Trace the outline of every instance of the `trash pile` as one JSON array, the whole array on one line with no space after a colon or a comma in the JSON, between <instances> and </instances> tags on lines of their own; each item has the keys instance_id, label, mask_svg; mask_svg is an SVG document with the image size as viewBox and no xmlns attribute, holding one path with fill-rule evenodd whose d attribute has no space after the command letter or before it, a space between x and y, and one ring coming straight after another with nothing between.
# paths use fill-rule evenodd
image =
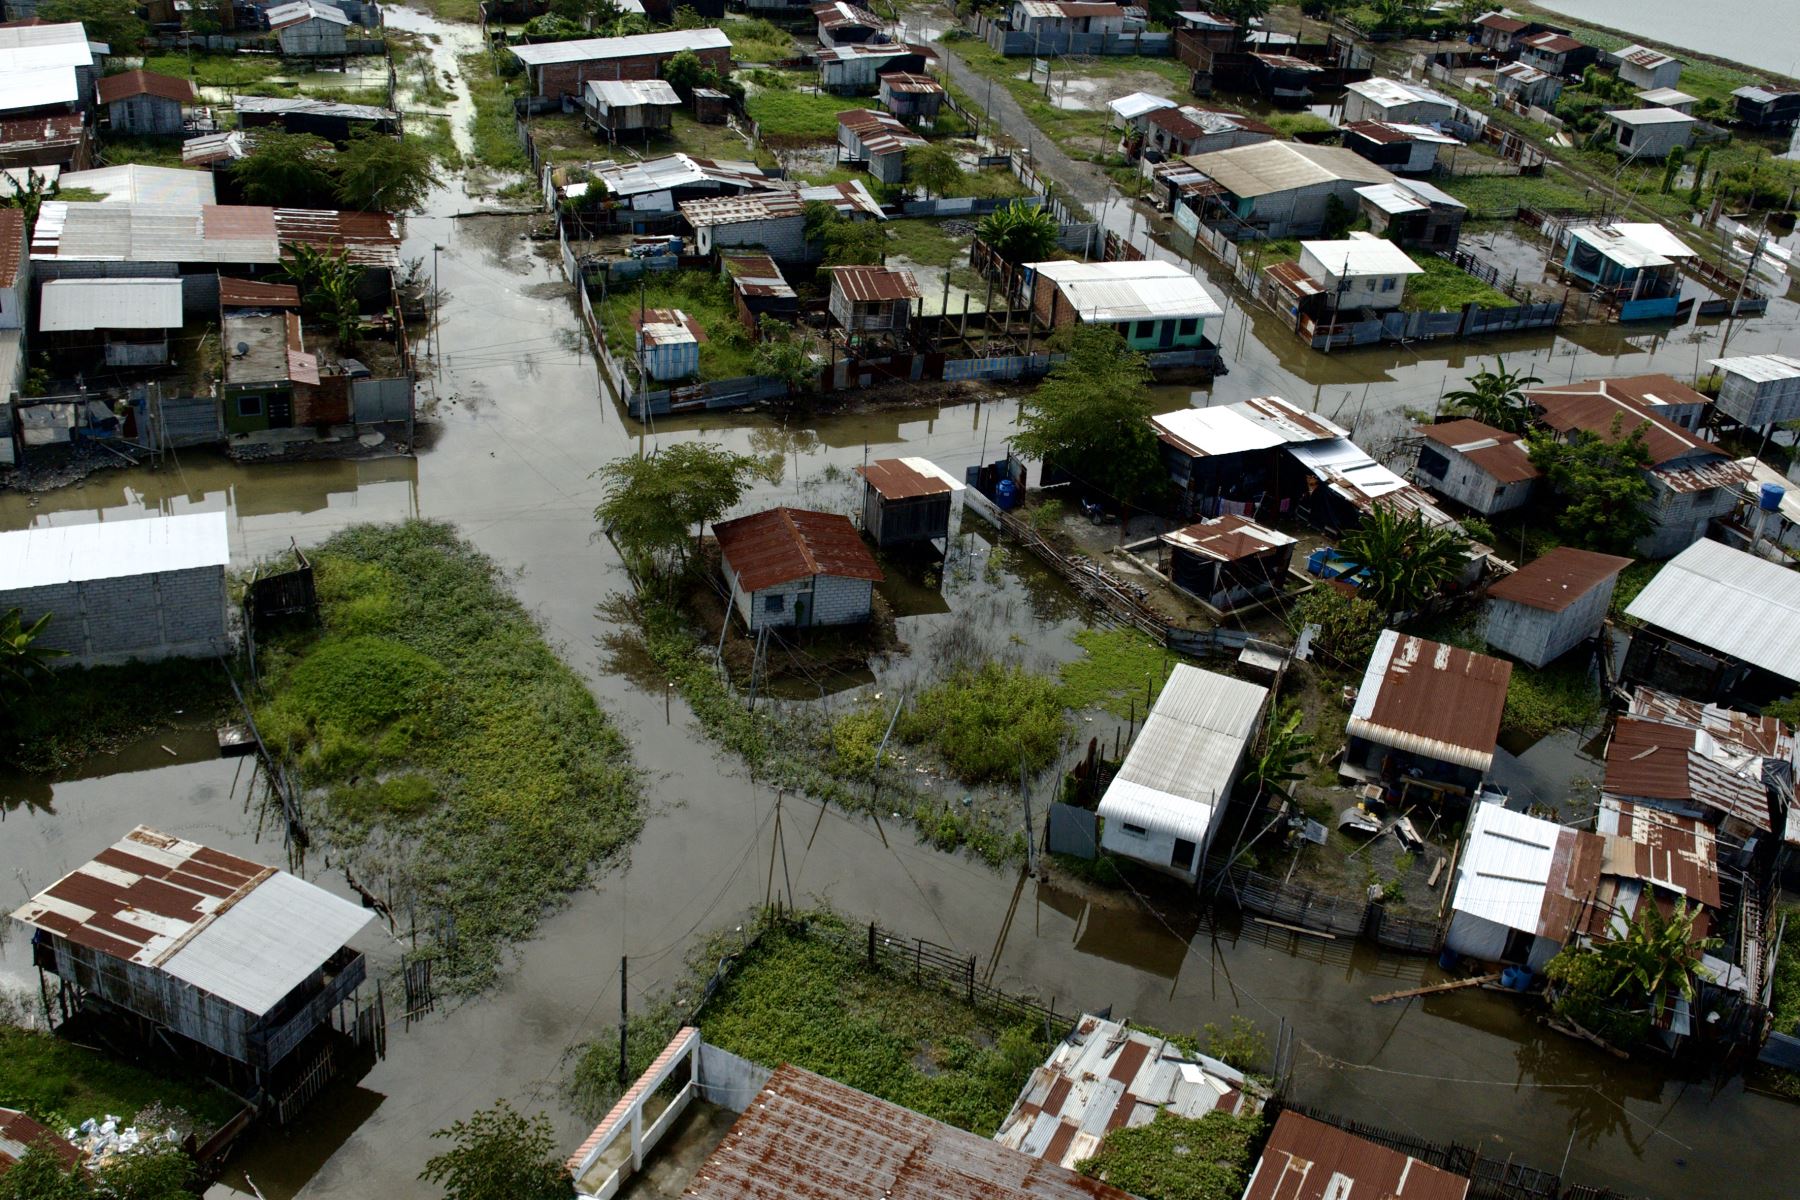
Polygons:
<instances>
[{"instance_id":1,"label":"trash pile","mask_svg":"<svg viewBox=\"0 0 1800 1200\"><path fill-rule=\"evenodd\" d=\"M166 1147L180 1147L182 1137L174 1126L144 1129L136 1125L122 1126L122 1118L109 1114L100 1119L89 1118L76 1127L65 1130L64 1136L82 1155L86 1166L91 1170L99 1169L116 1158L136 1153L157 1151Z\"/></svg>"}]
</instances>

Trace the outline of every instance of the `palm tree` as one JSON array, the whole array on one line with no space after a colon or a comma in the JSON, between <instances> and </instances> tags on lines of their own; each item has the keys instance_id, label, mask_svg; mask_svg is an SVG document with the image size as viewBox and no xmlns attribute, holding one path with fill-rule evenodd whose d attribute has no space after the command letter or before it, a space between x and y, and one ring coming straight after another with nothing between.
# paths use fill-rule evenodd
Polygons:
<instances>
[{"instance_id":1,"label":"palm tree","mask_svg":"<svg viewBox=\"0 0 1800 1200\"><path fill-rule=\"evenodd\" d=\"M1265 795L1290 800L1292 783L1305 777L1305 772L1298 768L1306 760L1312 744L1311 736L1300 731L1303 714L1296 706L1279 714L1271 713L1262 750L1245 768L1243 779L1246 784L1254 786L1258 804Z\"/></svg>"},{"instance_id":2,"label":"palm tree","mask_svg":"<svg viewBox=\"0 0 1800 1200\"><path fill-rule=\"evenodd\" d=\"M14 608L0 615L0 707L9 704L31 688L37 676L47 672L48 660L66 655L65 650L37 644L37 640L52 619L48 612L27 627L24 623L22 609Z\"/></svg>"},{"instance_id":3,"label":"palm tree","mask_svg":"<svg viewBox=\"0 0 1800 1200\"><path fill-rule=\"evenodd\" d=\"M1003 260L1013 265L1048 260L1056 251L1059 228L1054 216L1044 208L1028 206L1018 201L1014 201L983 218L978 227L978 237Z\"/></svg>"},{"instance_id":4,"label":"palm tree","mask_svg":"<svg viewBox=\"0 0 1800 1200\"><path fill-rule=\"evenodd\" d=\"M1369 572L1359 592L1389 613L1407 610L1436 594L1460 576L1467 563L1468 541L1453 528L1429 525L1417 511L1403 515L1389 504L1377 504L1370 514L1341 540L1340 552Z\"/></svg>"},{"instance_id":5,"label":"palm tree","mask_svg":"<svg viewBox=\"0 0 1800 1200\"><path fill-rule=\"evenodd\" d=\"M1529 404L1524 394L1527 388L1543 382L1539 377L1508 371L1502 358L1497 357L1494 370L1480 370L1469 381L1471 387L1447 393L1443 398L1449 411L1472 418L1507 432L1523 433L1528 426L1530 415Z\"/></svg>"},{"instance_id":6,"label":"palm tree","mask_svg":"<svg viewBox=\"0 0 1800 1200\"><path fill-rule=\"evenodd\" d=\"M1690 1002L1694 999L1697 978L1711 978L1699 962L1703 953L1720 945L1717 938L1695 936L1695 924L1703 910L1697 905L1690 908L1685 898L1678 900L1673 913L1666 915L1652 897L1646 894L1620 937L1599 947L1597 952L1612 978L1611 995L1657 999L1671 987Z\"/></svg>"}]
</instances>

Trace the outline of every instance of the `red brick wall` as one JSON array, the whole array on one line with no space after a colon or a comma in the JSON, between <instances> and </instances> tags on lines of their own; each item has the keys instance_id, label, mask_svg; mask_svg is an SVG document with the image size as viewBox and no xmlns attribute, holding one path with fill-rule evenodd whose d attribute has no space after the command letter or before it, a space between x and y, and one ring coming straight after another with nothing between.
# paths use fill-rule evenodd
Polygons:
<instances>
[{"instance_id":1,"label":"red brick wall","mask_svg":"<svg viewBox=\"0 0 1800 1200\"><path fill-rule=\"evenodd\" d=\"M580 97L584 84L589 80L649 80L659 78L662 63L674 55L644 55L628 58L549 64L539 68L539 95L548 97L566 95ZM729 71L731 65L730 50L723 48L713 48L695 52L702 63L720 71Z\"/></svg>"},{"instance_id":2,"label":"red brick wall","mask_svg":"<svg viewBox=\"0 0 1800 1200\"><path fill-rule=\"evenodd\" d=\"M1061 298L1053 281L1040 275L1035 278L1032 305L1035 320L1041 324L1053 327L1075 323L1076 314L1066 300Z\"/></svg>"}]
</instances>

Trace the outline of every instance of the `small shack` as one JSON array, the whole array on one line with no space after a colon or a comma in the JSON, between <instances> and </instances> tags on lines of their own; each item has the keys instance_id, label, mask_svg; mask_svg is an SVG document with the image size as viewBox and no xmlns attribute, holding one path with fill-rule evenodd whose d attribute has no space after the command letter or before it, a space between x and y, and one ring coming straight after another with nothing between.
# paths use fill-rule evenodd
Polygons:
<instances>
[{"instance_id":1,"label":"small shack","mask_svg":"<svg viewBox=\"0 0 1800 1200\"><path fill-rule=\"evenodd\" d=\"M695 251L703 256L727 248L745 248L766 251L772 258L792 264L806 260L805 203L797 192L765 191L734 195L682 201L679 206L682 217L695 233Z\"/></svg>"},{"instance_id":2,"label":"small shack","mask_svg":"<svg viewBox=\"0 0 1800 1200\"><path fill-rule=\"evenodd\" d=\"M179 333L182 326L182 283L179 278L127 279L90 279L70 278L44 281L40 291L38 328L53 348L77 350L90 360L97 341L103 349L102 361L110 367L153 367L168 364L170 333Z\"/></svg>"},{"instance_id":3,"label":"small shack","mask_svg":"<svg viewBox=\"0 0 1800 1200\"><path fill-rule=\"evenodd\" d=\"M1286 584L1297 539L1264 526L1244 516L1234 514L1214 518L1162 535L1159 539L1167 554L1166 573L1174 585L1222 613L1278 594Z\"/></svg>"},{"instance_id":4,"label":"small shack","mask_svg":"<svg viewBox=\"0 0 1800 1200\"><path fill-rule=\"evenodd\" d=\"M1754 130L1777 130L1791 128L1800 122L1800 89L1771 85L1751 85L1736 89L1731 93L1735 104L1735 113L1738 123Z\"/></svg>"},{"instance_id":5,"label":"small shack","mask_svg":"<svg viewBox=\"0 0 1800 1200\"><path fill-rule=\"evenodd\" d=\"M1777 354L1763 354L1711 360L1710 365L1720 373L1721 385L1714 406L1717 411L1742 425L1756 429L1800 419L1800 357Z\"/></svg>"},{"instance_id":6,"label":"small shack","mask_svg":"<svg viewBox=\"0 0 1800 1200\"><path fill-rule=\"evenodd\" d=\"M947 541L955 536L965 485L924 457L912 456L878 460L854 469L863 480L862 515L863 529L879 549L888 549L922 542Z\"/></svg>"},{"instance_id":7,"label":"small shack","mask_svg":"<svg viewBox=\"0 0 1800 1200\"><path fill-rule=\"evenodd\" d=\"M1674 316L1681 292L1682 280L1679 261L1693 257L1696 252L1659 223L1617 222L1571 228L1561 272L1598 290L1607 292L1622 304L1622 316L1646 319Z\"/></svg>"},{"instance_id":8,"label":"small shack","mask_svg":"<svg viewBox=\"0 0 1800 1200\"><path fill-rule=\"evenodd\" d=\"M1519 61L1555 77L1564 78L1577 78L1599 58L1599 50L1565 34L1552 30L1546 30L1523 38L1519 44Z\"/></svg>"},{"instance_id":9,"label":"small shack","mask_svg":"<svg viewBox=\"0 0 1800 1200\"><path fill-rule=\"evenodd\" d=\"M636 352L641 368L651 379L661 382L683 379L697 374L699 370L699 345L707 340L705 332L693 318L680 309L652 308L632 315L631 322L636 331Z\"/></svg>"},{"instance_id":10,"label":"small shack","mask_svg":"<svg viewBox=\"0 0 1800 1200\"><path fill-rule=\"evenodd\" d=\"M1363 781L1393 783L1405 778L1447 793L1472 794L1492 763L1512 670L1510 662L1388 629L1380 633L1358 690L1346 728L1348 743L1339 772Z\"/></svg>"},{"instance_id":11,"label":"small shack","mask_svg":"<svg viewBox=\"0 0 1800 1200\"><path fill-rule=\"evenodd\" d=\"M1726 749L1711 732L1682 719L1659 719L1630 715L1617 718L1607 743L1601 789L1602 800L1625 802L1708 823L1739 844L1775 828L1769 789L1765 784L1762 759Z\"/></svg>"},{"instance_id":12,"label":"small shack","mask_svg":"<svg viewBox=\"0 0 1800 1200\"><path fill-rule=\"evenodd\" d=\"M946 95L944 88L931 76L909 72L893 71L879 75L878 99L880 103L899 120L907 123L929 127L935 123Z\"/></svg>"},{"instance_id":13,"label":"small shack","mask_svg":"<svg viewBox=\"0 0 1800 1200\"><path fill-rule=\"evenodd\" d=\"M833 320L850 337L864 337L872 335L905 337L910 328L913 304L921 298L919 286L913 273L902 269L864 265L830 267L831 283L828 306Z\"/></svg>"},{"instance_id":14,"label":"small shack","mask_svg":"<svg viewBox=\"0 0 1800 1200\"><path fill-rule=\"evenodd\" d=\"M1699 98L1674 88L1657 88L1637 92L1634 97L1646 108L1665 108L1691 115L1699 102Z\"/></svg>"},{"instance_id":15,"label":"small shack","mask_svg":"<svg viewBox=\"0 0 1800 1200\"><path fill-rule=\"evenodd\" d=\"M830 0L832 2L812 5L811 11L815 19L817 40L824 47L870 43L886 28L881 18L845 0Z\"/></svg>"},{"instance_id":16,"label":"small shack","mask_svg":"<svg viewBox=\"0 0 1800 1200\"><path fill-rule=\"evenodd\" d=\"M336 1006L351 996L366 977L364 957L349 944L375 914L291 874L139 825L95 858L40 892L11 915L32 929L33 959L40 968L105 1005L135 1015L162 1033L204 1047L246 1068L252 1081L266 1086L270 1072L317 1030L328 1029Z\"/></svg>"},{"instance_id":17,"label":"small shack","mask_svg":"<svg viewBox=\"0 0 1800 1200\"><path fill-rule=\"evenodd\" d=\"M146 71L140 69L103 77L96 85L98 102L107 108L109 128L116 135L179 136L184 128L184 107L198 102L197 93L189 80Z\"/></svg>"},{"instance_id":18,"label":"small shack","mask_svg":"<svg viewBox=\"0 0 1800 1200\"><path fill-rule=\"evenodd\" d=\"M1540 669L1572 649L1599 636L1608 613L1618 574L1632 563L1632 559L1559 546L1489 588L1483 610L1482 636L1490 648Z\"/></svg>"},{"instance_id":19,"label":"small shack","mask_svg":"<svg viewBox=\"0 0 1800 1200\"><path fill-rule=\"evenodd\" d=\"M1639 44L1634 44L1609 53L1605 56L1615 65L1619 79L1638 89L1673 88L1679 81L1683 65L1680 61L1667 54Z\"/></svg>"},{"instance_id":20,"label":"small shack","mask_svg":"<svg viewBox=\"0 0 1800 1200\"><path fill-rule=\"evenodd\" d=\"M1394 1148L1289 1110L1281 1112L1252 1172L1242 1200L1425 1200L1465 1200L1471 1187L1469 1178L1429 1164Z\"/></svg>"},{"instance_id":21,"label":"small shack","mask_svg":"<svg viewBox=\"0 0 1800 1200\"><path fill-rule=\"evenodd\" d=\"M1499 95L1509 98L1522 105L1539 107L1547 111L1554 107L1564 85L1559 78L1520 62L1502 64L1496 71L1495 90Z\"/></svg>"},{"instance_id":22,"label":"small shack","mask_svg":"<svg viewBox=\"0 0 1800 1200\"><path fill-rule=\"evenodd\" d=\"M1355 188L1361 214L1370 221L1370 231L1401 246L1435 251L1456 249L1468 210L1464 203L1424 180L1407 179L1388 183Z\"/></svg>"},{"instance_id":23,"label":"small shack","mask_svg":"<svg viewBox=\"0 0 1800 1200\"><path fill-rule=\"evenodd\" d=\"M1714 541L1700 539L1669 561L1628 605L1626 615L1643 623L1634 633L1623 676L1703 701L1733 695L1750 700L1791 695L1800 683L1800 573Z\"/></svg>"},{"instance_id":24,"label":"small shack","mask_svg":"<svg viewBox=\"0 0 1800 1200\"><path fill-rule=\"evenodd\" d=\"M1525 444L1518 435L1469 418L1414 427L1424 438L1418 453L1416 479L1432 490L1487 517L1517 508L1528 502L1542 473L1531 463Z\"/></svg>"},{"instance_id":25,"label":"small shack","mask_svg":"<svg viewBox=\"0 0 1800 1200\"><path fill-rule=\"evenodd\" d=\"M348 52L348 32L352 23L339 7L321 0L295 0L267 8L265 15L271 30L276 34L282 55L290 57L345 56Z\"/></svg>"},{"instance_id":26,"label":"small shack","mask_svg":"<svg viewBox=\"0 0 1800 1200\"><path fill-rule=\"evenodd\" d=\"M842 515L782 507L713 525L721 556L721 567L734 607L753 633L765 627L797 627L856 624L868 621L872 615L873 585L886 577L852 523Z\"/></svg>"},{"instance_id":27,"label":"small shack","mask_svg":"<svg viewBox=\"0 0 1800 1200\"><path fill-rule=\"evenodd\" d=\"M732 252L720 254L721 269L730 280L739 319L752 335L758 335L760 319L765 316L792 325L798 318L799 307L797 295L771 256L763 253Z\"/></svg>"},{"instance_id":28,"label":"small shack","mask_svg":"<svg viewBox=\"0 0 1800 1200\"><path fill-rule=\"evenodd\" d=\"M1290 467L1281 451L1291 445L1328 442L1348 436L1347 431L1318 415L1275 395L1201 408L1185 407L1149 418L1159 440L1162 458L1181 496L1177 510L1185 514L1250 516L1291 510L1306 483L1300 472Z\"/></svg>"},{"instance_id":29,"label":"small shack","mask_svg":"<svg viewBox=\"0 0 1800 1200\"><path fill-rule=\"evenodd\" d=\"M891 115L865 109L837 113L837 143L839 147L839 161L865 162L869 175L884 183L894 185L902 183L905 171L904 156L907 150L926 145L926 141Z\"/></svg>"},{"instance_id":30,"label":"small shack","mask_svg":"<svg viewBox=\"0 0 1800 1200\"><path fill-rule=\"evenodd\" d=\"M584 112L610 142L616 142L621 135L636 134L646 139L651 133L671 130L673 113L681 106L681 101L671 85L663 80L590 80L586 82L583 97Z\"/></svg>"},{"instance_id":31,"label":"small shack","mask_svg":"<svg viewBox=\"0 0 1800 1200\"><path fill-rule=\"evenodd\" d=\"M1092 262L1057 260L1026 264L1032 320L1046 330L1074 324L1093 324L1113 327L1132 349L1141 351L1194 350L1212 346L1205 336L1207 320L1223 315L1223 308L1191 270L1157 258L1126 261Z\"/></svg>"},{"instance_id":32,"label":"small shack","mask_svg":"<svg viewBox=\"0 0 1800 1200\"><path fill-rule=\"evenodd\" d=\"M1628 158L1661 161L1676 149L1686 150L1692 143L1697 122L1696 118L1675 109L1662 107L1649 107L1640 109L1614 111L1605 114L1611 125L1614 149Z\"/></svg>"},{"instance_id":33,"label":"small shack","mask_svg":"<svg viewBox=\"0 0 1800 1200\"><path fill-rule=\"evenodd\" d=\"M1480 962L1518 964L1538 973L1576 935L1594 898L1606 848L1603 837L1509 809L1499 802L1483 801L1475 804L1458 864L1451 904L1452 918L1445 936L1445 949Z\"/></svg>"},{"instance_id":34,"label":"small shack","mask_svg":"<svg viewBox=\"0 0 1800 1200\"><path fill-rule=\"evenodd\" d=\"M1354 209L1358 201L1356 188L1394 182L1394 174L1345 148L1278 141L1267 141L1188 157L1186 163L1211 181L1216 198L1207 202L1220 206L1266 238L1313 236L1324 229L1334 196L1343 206Z\"/></svg>"},{"instance_id":35,"label":"small shack","mask_svg":"<svg viewBox=\"0 0 1800 1200\"><path fill-rule=\"evenodd\" d=\"M660 78L668 62L683 51L695 55L705 67L728 73L732 63L730 39L722 29L705 26L625 36L519 44L507 47L510 54L524 66L533 96L545 98L569 97L579 102L585 82L591 79L646 80Z\"/></svg>"},{"instance_id":36,"label":"small shack","mask_svg":"<svg viewBox=\"0 0 1800 1200\"><path fill-rule=\"evenodd\" d=\"M303 97L262 97L242 96L235 100L234 109L240 129L248 130L275 127L292 134L312 134L343 147L358 131L393 136L401 132L401 118L398 112L383 107Z\"/></svg>"},{"instance_id":37,"label":"small shack","mask_svg":"<svg viewBox=\"0 0 1800 1200\"><path fill-rule=\"evenodd\" d=\"M1379 121L1358 121L1345 126L1343 130L1343 145L1365 158L1399 175L1430 175L1436 168L1441 146L1461 146L1460 140L1422 124Z\"/></svg>"},{"instance_id":38,"label":"small shack","mask_svg":"<svg viewBox=\"0 0 1800 1200\"><path fill-rule=\"evenodd\" d=\"M819 50L817 55L819 86L823 92L841 95L870 95L878 92L880 76L891 73L925 74L931 60L927 55L909 45L901 43L840 45Z\"/></svg>"},{"instance_id":39,"label":"small shack","mask_svg":"<svg viewBox=\"0 0 1800 1200\"><path fill-rule=\"evenodd\" d=\"M1407 277L1424 271L1406 252L1392 242L1363 231L1340 240L1302 241L1298 267L1332 299L1331 312L1334 323L1338 315L1354 309L1395 310L1401 305Z\"/></svg>"},{"instance_id":40,"label":"small shack","mask_svg":"<svg viewBox=\"0 0 1800 1200\"><path fill-rule=\"evenodd\" d=\"M1432 125L1455 118L1459 108L1457 101L1447 95L1413 82L1382 77L1376 77L1347 84L1342 118L1346 125L1367 121Z\"/></svg>"},{"instance_id":41,"label":"small shack","mask_svg":"<svg viewBox=\"0 0 1800 1200\"><path fill-rule=\"evenodd\" d=\"M1104 823L1100 845L1107 852L1137 861L1191 883L1199 877L1228 803L1233 784L1261 720L1269 692L1264 687L1181 663L1174 667L1096 810Z\"/></svg>"}]
</instances>

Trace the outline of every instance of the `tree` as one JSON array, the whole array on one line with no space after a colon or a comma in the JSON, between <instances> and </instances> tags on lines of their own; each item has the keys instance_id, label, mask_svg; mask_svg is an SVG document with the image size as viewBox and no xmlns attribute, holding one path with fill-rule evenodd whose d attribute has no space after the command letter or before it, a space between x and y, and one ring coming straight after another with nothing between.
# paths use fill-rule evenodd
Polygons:
<instances>
[{"instance_id":1,"label":"tree","mask_svg":"<svg viewBox=\"0 0 1800 1200\"><path fill-rule=\"evenodd\" d=\"M1291 798L1291 783L1306 777L1306 772L1301 767L1310 752L1312 738L1300 730L1304 715L1296 705L1278 713L1271 712L1260 752L1246 766L1243 777L1244 784L1254 787L1257 806L1265 795L1284 799Z\"/></svg>"},{"instance_id":2,"label":"tree","mask_svg":"<svg viewBox=\"0 0 1800 1200\"><path fill-rule=\"evenodd\" d=\"M819 368L802 343L794 339L791 325L773 318L763 317L758 324L760 340L753 354L753 362L757 373L778 378L788 385L789 393L811 391L818 385Z\"/></svg>"},{"instance_id":3,"label":"tree","mask_svg":"<svg viewBox=\"0 0 1800 1200\"><path fill-rule=\"evenodd\" d=\"M34 15L45 23L81 22L89 40L107 44L113 56L136 54L141 48L146 31L145 23L138 17L136 6L128 0L42 0Z\"/></svg>"},{"instance_id":4,"label":"tree","mask_svg":"<svg viewBox=\"0 0 1800 1200\"><path fill-rule=\"evenodd\" d=\"M1368 577L1359 587L1359 593L1388 613L1411 610L1458 579L1466 567L1469 542L1453 529L1429 524L1417 510L1402 514L1394 505L1377 504L1358 526L1340 539L1340 552L1368 572Z\"/></svg>"},{"instance_id":5,"label":"tree","mask_svg":"<svg viewBox=\"0 0 1800 1200\"><path fill-rule=\"evenodd\" d=\"M1710 159L1711 145L1702 147L1699 159L1696 164L1693 183L1689 191L1688 200L1691 207L1698 208L1702 202L1703 187Z\"/></svg>"},{"instance_id":6,"label":"tree","mask_svg":"<svg viewBox=\"0 0 1800 1200\"><path fill-rule=\"evenodd\" d=\"M1320 652L1343 667L1359 670L1364 666L1385 623L1380 609L1369 600L1359 595L1352 595L1333 587L1315 587L1302 597L1291 620L1296 635L1309 624L1318 627L1312 643Z\"/></svg>"},{"instance_id":7,"label":"tree","mask_svg":"<svg viewBox=\"0 0 1800 1200\"><path fill-rule=\"evenodd\" d=\"M1574 946L1561 951L1544 969L1553 986L1555 1012L1609 1041L1628 1044L1648 1036L1654 1012L1675 995L1693 1003L1698 992L1698 982L1712 977L1701 963L1702 956L1720 944L1719 938L1697 936L1696 924L1704 910L1681 897L1667 915L1653 896L1645 894L1626 926L1611 940L1595 946Z\"/></svg>"},{"instance_id":8,"label":"tree","mask_svg":"<svg viewBox=\"0 0 1800 1200\"><path fill-rule=\"evenodd\" d=\"M358 335L361 318L359 292L361 270L349 261L348 251L331 252L303 243L290 243L283 247L285 256L279 274L281 278L296 285L301 294L305 310L314 317L329 324L340 342L353 343Z\"/></svg>"},{"instance_id":9,"label":"tree","mask_svg":"<svg viewBox=\"0 0 1800 1200\"><path fill-rule=\"evenodd\" d=\"M1058 247L1059 226L1053 214L1042 207L1029 205L1015 200L984 217L978 225L977 235L985 245L1007 263L1015 265L1046 260L1053 256Z\"/></svg>"},{"instance_id":10,"label":"tree","mask_svg":"<svg viewBox=\"0 0 1800 1200\"><path fill-rule=\"evenodd\" d=\"M189 1185L194 1177L194 1163L184 1152L172 1146L160 1145L114 1156L92 1174L81 1166L65 1167L55 1152L33 1144L11 1169L0 1175L0 1200L192 1200Z\"/></svg>"},{"instance_id":11,"label":"tree","mask_svg":"<svg viewBox=\"0 0 1800 1200\"><path fill-rule=\"evenodd\" d=\"M1251 21L1266 17L1273 5L1272 0L1216 0L1208 6L1215 13L1235 22L1241 26L1248 26Z\"/></svg>"},{"instance_id":12,"label":"tree","mask_svg":"<svg viewBox=\"0 0 1800 1200\"><path fill-rule=\"evenodd\" d=\"M628 455L610 462L595 472L604 484L604 496L593 515L619 545L622 552L653 568L671 571L687 565L690 542L697 550L708 522L715 521L738 503L753 479L771 469L768 460L698 441L677 443L649 456Z\"/></svg>"},{"instance_id":13,"label":"tree","mask_svg":"<svg viewBox=\"0 0 1800 1200\"><path fill-rule=\"evenodd\" d=\"M549 1120L541 1113L529 1118L515 1111L504 1099L494 1105L431 1135L453 1141L453 1148L429 1159L420 1175L421 1180L442 1186L446 1200L568 1200L575 1195L573 1185L558 1149Z\"/></svg>"},{"instance_id":14,"label":"tree","mask_svg":"<svg viewBox=\"0 0 1800 1200\"><path fill-rule=\"evenodd\" d=\"M1640 424L1627 436L1621 436L1621 418L1615 416L1608 439L1580 430L1568 442L1557 442L1545 433L1532 436L1527 443L1530 459L1566 501L1558 522L1559 531L1569 543L1585 549L1629 554L1637 541L1650 531L1652 523L1647 507L1654 494L1644 473L1652 463Z\"/></svg>"},{"instance_id":15,"label":"tree","mask_svg":"<svg viewBox=\"0 0 1800 1200\"><path fill-rule=\"evenodd\" d=\"M1666 195L1670 194L1675 180L1685 160L1686 151L1684 147L1677 145L1671 148L1666 159L1665 168L1660 190L1661 194Z\"/></svg>"},{"instance_id":16,"label":"tree","mask_svg":"<svg viewBox=\"0 0 1800 1200\"><path fill-rule=\"evenodd\" d=\"M11 175L0 175L0 204L9 207L16 207L22 209L28 236L33 231L42 204L49 190L49 178L30 167L26 167L23 183Z\"/></svg>"},{"instance_id":17,"label":"tree","mask_svg":"<svg viewBox=\"0 0 1800 1200\"><path fill-rule=\"evenodd\" d=\"M0 615L0 704L10 703L31 688L40 676L47 674L49 660L66 655L64 650L36 643L52 619L52 614L45 613L28 626L24 624L22 609L13 608Z\"/></svg>"},{"instance_id":18,"label":"tree","mask_svg":"<svg viewBox=\"0 0 1800 1200\"><path fill-rule=\"evenodd\" d=\"M963 171L952 153L940 145L929 144L908 148L903 155L905 178L923 188L928 199L934 195L941 197L950 195L963 179Z\"/></svg>"},{"instance_id":19,"label":"tree","mask_svg":"<svg viewBox=\"0 0 1800 1200\"><path fill-rule=\"evenodd\" d=\"M1021 399L1020 430L1012 440L1015 450L1064 468L1118 501L1134 502L1167 484L1156 435L1148 420L1151 414L1147 364L1110 326L1075 325L1066 358L1053 369L1041 385Z\"/></svg>"},{"instance_id":20,"label":"tree","mask_svg":"<svg viewBox=\"0 0 1800 1200\"><path fill-rule=\"evenodd\" d=\"M822 264L827 266L840 265L881 265L885 260L887 235L880 222L850 220L825 202L808 202L806 230L809 241L816 239L822 244Z\"/></svg>"},{"instance_id":21,"label":"tree","mask_svg":"<svg viewBox=\"0 0 1800 1200\"><path fill-rule=\"evenodd\" d=\"M337 156L337 195L339 202L349 209L391 212L413 211L421 207L432 189L440 182L432 153L421 141L406 141L364 130L357 133Z\"/></svg>"},{"instance_id":22,"label":"tree","mask_svg":"<svg viewBox=\"0 0 1800 1200\"><path fill-rule=\"evenodd\" d=\"M320 207L331 204L337 190L332 168L334 149L329 141L309 134L291 134L277 129L262 129L257 131L248 153L231 167L232 174L247 200L256 204L299 207Z\"/></svg>"},{"instance_id":23,"label":"tree","mask_svg":"<svg viewBox=\"0 0 1800 1200\"><path fill-rule=\"evenodd\" d=\"M1472 418L1507 432L1523 433L1529 425L1530 409L1524 390L1543 381L1539 377L1508 371L1502 358L1496 357L1494 370L1483 369L1470 378L1468 388L1446 393L1443 398L1452 413Z\"/></svg>"},{"instance_id":24,"label":"tree","mask_svg":"<svg viewBox=\"0 0 1800 1200\"><path fill-rule=\"evenodd\" d=\"M690 98L695 88L708 88L723 91L741 101L744 87L732 78L729 71L720 71L706 65L691 51L684 50L671 57L663 66L662 77L684 100Z\"/></svg>"}]
</instances>

